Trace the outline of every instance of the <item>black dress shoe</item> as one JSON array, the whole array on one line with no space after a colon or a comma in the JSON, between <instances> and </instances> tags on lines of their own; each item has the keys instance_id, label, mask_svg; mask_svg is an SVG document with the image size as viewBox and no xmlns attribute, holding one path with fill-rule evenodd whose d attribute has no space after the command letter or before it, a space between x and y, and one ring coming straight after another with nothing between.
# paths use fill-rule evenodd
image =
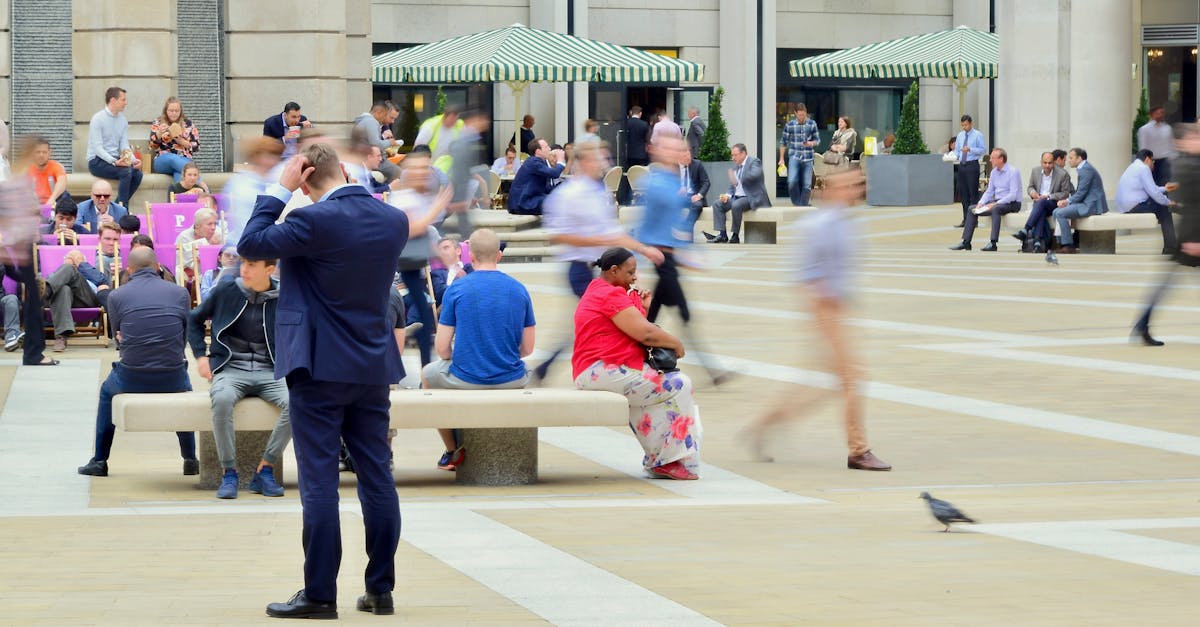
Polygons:
<instances>
[{"instance_id":1,"label":"black dress shoe","mask_svg":"<svg viewBox=\"0 0 1200 627\"><path fill-rule=\"evenodd\" d=\"M357 602L357 610L367 612L371 612L376 615L390 615L394 614L394 605L391 591L382 593L376 594L367 593L360 597Z\"/></svg>"},{"instance_id":2,"label":"black dress shoe","mask_svg":"<svg viewBox=\"0 0 1200 627\"><path fill-rule=\"evenodd\" d=\"M971 243L963 241L957 245L949 248L951 250L972 250Z\"/></svg>"},{"instance_id":3,"label":"black dress shoe","mask_svg":"<svg viewBox=\"0 0 1200 627\"><path fill-rule=\"evenodd\" d=\"M702 235L705 237L706 241L711 242L715 240L718 236L708 232L702 230Z\"/></svg>"},{"instance_id":4,"label":"black dress shoe","mask_svg":"<svg viewBox=\"0 0 1200 627\"><path fill-rule=\"evenodd\" d=\"M199 461L196 459L185 459L183 462L183 475L198 475L200 472Z\"/></svg>"},{"instance_id":5,"label":"black dress shoe","mask_svg":"<svg viewBox=\"0 0 1200 627\"><path fill-rule=\"evenodd\" d=\"M716 244L725 243L729 242L729 238L724 234L721 234L716 237L710 240L709 239L709 243Z\"/></svg>"},{"instance_id":6,"label":"black dress shoe","mask_svg":"<svg viewBox=\"0 0 1200 627\"><path fill-rule=\"evenodd\" d=\"M108 476L108 467L106 461L91 460L86 465L82 466L77 469L78 474L84 475L104 477Z\"/></svg>"},{"instance_id":7,"label":"black dress shoe","mask_svg":"<svg viewBox=\"0 0 1200 627\"><path fill-rule=\"evenodd\" d=\"M980 249L982 250L980 251L991 252L997 251L997 242L991 242Z\"/></svg>"},{"instance_id":8,"label":"black dress shoe","mask_svg":"<svg viewBox=\"0 0 1200 627\"><path fill-rule=\"evenodd\" d=\"M302 589L294 595L290 600L284 603L269 603L266 608L266 614L271 617L284 618L331 619L337 619L338 615L335 602L317 602L308 598Z\"/></svg>"},{"instance_id":9,"label":"black dress shoe","mask_svg":"<svg viewBox=\"0 0 1200 627\"><path fill-rule=\"evenodd\" d=\"M953 226L955 227L952 228L956 228L960 229L964 227L965 225L965 221L963 222L961 222Z\"/></svg>"},{"instance_id":10,"label":"black dress shoe","mask_svg":"<svg viewBox=\"0 0 1200 627\"><path fill-rule=\"evenodd\" d=\"M1023 229L1022 229L1012 234L1013 237L1023 242L1024 242L1029 238L1029 234Z\"/></svg>"},{"instance_id":11,"label":"black dress shoe","mask_svg":"<svg viewBox=\"0 0 1200 627\"><path fill-rule=\"evenodd\" d=\"M1140 329L1134 328L1131 339L1140 338L1142 342L1145 346L1149 346L1156 347L1165 345L1165 343L1152 337L1148 329Z\"/></svg>"},{"instance_id":12,"label":"black dress shoe","mask_svg":"<svg viewBox=\"0 0 1200 627\"><path fill-rule=\"evenodd\" d=\"M733 244L739 244L740 242L739 235L737 234L733 234L735 235L730 236L728 240L728 243Z\"/></svg>"}]
</instances>

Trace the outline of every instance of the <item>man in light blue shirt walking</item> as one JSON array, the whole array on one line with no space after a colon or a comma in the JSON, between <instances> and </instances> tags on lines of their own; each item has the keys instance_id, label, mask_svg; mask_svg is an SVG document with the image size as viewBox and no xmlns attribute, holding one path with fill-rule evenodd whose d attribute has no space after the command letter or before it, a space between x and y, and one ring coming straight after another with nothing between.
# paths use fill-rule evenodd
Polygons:
<instances>
[{"instance_id":1,"label":"man in light blue shirt walking","mask_svg":"<svg viewBox=\"0 0 1200 627\"><path fill-rule=\"evenodd\" d=\"M1126 169L1119 179L1116 197L1117 211L1121 213L1152 213L1157 217L1162 231L1164 245L1163 254L1173 254L1177 247L1172 213L1169 208L1178 204L1168 198L1165 194L1178 188L1177 183L1168 183L1163 186L1156 185L1152 170L1155 160L1154 153L1147 149L1142 149L1137 152L1133 161Z\"/></svg>"},{"instance_id":2,"label":"man in light blue shirt walking","mask_svg":"<svg viewBox=\"0 0 1200 627\"><path fill-rule=\"evenodd\" d=\"M128 122L123 113L127 103L126 90L116 86L107 88L105 94L106 106L91 117L86 155L89 172L95 177L119 180L116 203L128 208L130 200L142 181L141 162L133 156L128 139Z\"/></svg>"},{"instance_id":3,"label":"man in light blue shirt walking","mask_svg":"<svg viewBox=\"0 0 1200 627\"><path fill-rule=\"evenodd\" d=\"M990 243L980 250L987 251L996 251L1003 214L1019 212L1021 204L1022 185L1018 168L1008 165L1006 151L1001 148L994 148L989 155L993 166L987 189L977 204L970 207L964 219L964 229L961 242L950 250L971 250L971 241L980 215L990 215L991 219Z\"/></svg>"},{"instance_id":4,"label":"man in light blue shirt walking","mask_svg":"<svg viewBox=\"0 0 1200 627\"><path fill-rule=\"evenodd\" d=\"M968 216L970 207L977 204L979 199L979 160L987 151L986 144L982 133L973 127L973 118L969 115L963 115L960 120L962 131L957 135L955 145L959 150L956 180L956 190L960 198L964 220L957 227L964 227Z\"/></svg>"}]
</instances>

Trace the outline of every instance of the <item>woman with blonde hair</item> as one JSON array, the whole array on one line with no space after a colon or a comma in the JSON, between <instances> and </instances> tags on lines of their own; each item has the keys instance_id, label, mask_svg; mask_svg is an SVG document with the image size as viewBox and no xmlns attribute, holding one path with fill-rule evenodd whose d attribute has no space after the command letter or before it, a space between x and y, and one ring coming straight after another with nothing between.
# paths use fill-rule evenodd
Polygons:
<instances>
[{"instance_id":1,"label":"woman with blonde hair","mask_svg":"<svg viewBox=\"0 0 1200 627\"><path fill-rule=\"evenodd\" d=\"M175 183L180 181L186 164L192 160L200 145L198 131L193 122L184 115L181 102L177 97L171 96L165 101L162 113L151 126L150 135L150 147L154 152L153 172L172 175Z\"/></svg>"}]
</instances>

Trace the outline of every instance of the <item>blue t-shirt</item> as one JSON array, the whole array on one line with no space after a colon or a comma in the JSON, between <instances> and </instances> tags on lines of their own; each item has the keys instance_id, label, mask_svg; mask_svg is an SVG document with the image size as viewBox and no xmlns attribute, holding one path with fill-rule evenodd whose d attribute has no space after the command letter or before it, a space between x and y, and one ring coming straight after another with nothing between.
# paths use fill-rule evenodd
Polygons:
<instances>
[{"instance_id":1,"label":"blue t-shirt","mask_svg":"<svg viewBox=\"0 0 1200 627\"><path fill-rule=\"evenodd\" d=\"M455 327L451 374L466 382L482 385L493 385L511 382L525 376L526 369L520 355L520 346L524 329L535 325L532 303L526 288L517 280L497 270L478 270L454 281L445 291L439 324Z\"/></svg>"},{"instance_id":2,"label":"blue t-shirt","mask_svg":"<svg viewBox=\"0 0 1200 627\"><path fill-rule=\"evenodd\" d=\"M645 205L641 223L637 230L637 239L645 244L669 247L675 247L682 244L673 231L690 205L688 197L683 191L679 173L655 166L651 168L650 174L646 177L648 181L644 195Z\"/></svg>"}]
</instances>

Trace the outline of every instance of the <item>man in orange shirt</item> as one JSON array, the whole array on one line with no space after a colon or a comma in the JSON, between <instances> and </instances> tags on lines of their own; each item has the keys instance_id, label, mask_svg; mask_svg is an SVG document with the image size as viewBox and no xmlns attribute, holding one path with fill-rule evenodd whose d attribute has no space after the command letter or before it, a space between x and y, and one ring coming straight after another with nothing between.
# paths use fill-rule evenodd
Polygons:
<instances>
[{"instance_id":1,"label":"man in orange shirt","mask_svg":"<svg viewBox=\"0 0 1200 627\"><path fill-rule=\"evenodd\" d=\"M67 184L66 172L60 163L50 158L51 152L50 142L45 138L39 136L33 138L33 162L29 167L26 173L34 180L35 190L40 203L53 206L59 197L66 192Z\"/></svg>"}]
</instances>

